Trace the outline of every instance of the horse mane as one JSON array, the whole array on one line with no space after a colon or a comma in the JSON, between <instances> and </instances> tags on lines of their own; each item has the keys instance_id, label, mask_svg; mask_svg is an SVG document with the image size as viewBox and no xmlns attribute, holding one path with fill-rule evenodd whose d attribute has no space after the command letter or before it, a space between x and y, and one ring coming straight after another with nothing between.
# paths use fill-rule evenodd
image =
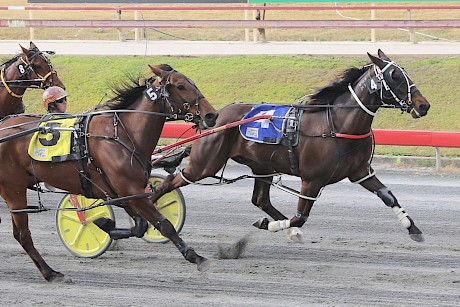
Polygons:
<instances>
[{"instance_id":1,"label":"horse mane","mask_svg":"<svg viewBox=\"0 0 460 307\"><path fill-rule=\"evenodd\" d=\"M310 96L310 99L307 103L307 105L328 105L333 104L337 97L344 93L348 91L348 85L353 83L359 78L368 70L368 65L360 68L353 67L348 69L344 71L338 79L334 81L330 84L320 89L314 94Z\"/></svg>"},{"instance_id":2,"label":"horse mane","mask_svg":"<svg viewBox=\"0 0 460 307\"><path fill-rule=\"evenodd\" d=\"M16 55L12 58L6 60L4 59L0 65L0 67L2 66L6 69L13 63L17 61L17 60L20 56L22 54L18 54Z\"/></svg>"},{"instance_id":3,"label":"horse mane","mask_svg":"<svg viewBox=\"0 0 460 307\"><path fill-rule=\"evenodd\" d=\"M120 83L116 84L110 86L110 90L115 96L107 101L100 104L94 107L94 110L115 110L126 109L140 97L145 89L146 89L145 85L139 85L139 76L128 75L126 80ZM170 71L174 69L166 64L161 64L159 68L166 71Z\"/></svg>"}]
</instances>

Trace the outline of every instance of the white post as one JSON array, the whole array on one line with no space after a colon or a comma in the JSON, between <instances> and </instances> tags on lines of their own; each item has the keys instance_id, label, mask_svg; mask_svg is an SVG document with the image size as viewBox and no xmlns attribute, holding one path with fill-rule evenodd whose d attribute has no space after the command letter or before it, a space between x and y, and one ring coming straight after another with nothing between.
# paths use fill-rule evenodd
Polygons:
<instances>
[{"instance_id":1,"label":"white post","mask_svg":"<svg viewBox=\"0 0 460 307\"><path fill-rule=\"evenodd\" d=\"M436 151L436 170L437 172L441 171L442 166L440 150L440 147L435 147Z\"/></svg>"},{"instance_id":2,"label":"white post","mask_svg":"<svg viewBox=\"0 0 460 307\"><path fill-rule=\"evenodd\" d=\"M33 41L35 39L34 32L35 34L34 29L35 28L30 27L32 28L29 28L29 31L30 41ZM29 10L29 20L33 20L33 11L31 10Z\"/></svg>"},{"instance_id":3,"label":"white post","mask_svg":"<svg viewBox=\"0 0 460 307\"><path fill-rule=\"evenodd\" d=\"M121 41L125 41L123 33L121 28L117 28L119 35L119 40ZM116 10L116 12L117 20L121 20L121 10Z\"/></svg>"},{"instance_id":4,"label":"white post","mask_svg":"<svg viewBox=\"0 0 460 307\"><path fill-rule=\"evenodd\" d=\"M414 43L414 44L417 43L416 39L416 35L415 30L414 28L410 28L409 31L409 37L410 41ZM409 8L407 11L407 19L410 20L411 20L411 11Z\"/></svg>"},{"instance_id":5,"label":"white post","mask_svg":"<svg viewBox=\"0 0 460 307\"><path fill-rule=\"evenodd\" d=\"M377 29L373 28L371 30L371 42L376 42L376 30ZM371 20L376 20L376 11L377 10L373 9L371 11ZM371 3L372 6L375 6L375 3Z\"/></svg>"},{"instance_id":6,"label":"white post","mask_svg":"<svg viewBox=\"0 0 460 307\"><path fill-rule=\"evenodd\" d=\"M248 42L249 42L249 37L250 29L248 28L243 29L245 30L245 41ZM249 19L249 12L248 10L244 10L244 19L247 20ZM248 6L248 5L249 4L245 5Z\"/></svg>"},{"instance_id":7,"label":"white post","mask_svg":"<svg viewBox=\"0 0 460 307\"><path fill-rule=\"evenodd\" d=\"M135 28L134 31L135 41L140 41L141 39L141 32L139 28ZM139 20L139 11L135 10L137 11L134 11L134 20Z\"/></svg>"},{"instance_id":8,"label":"white post","mask_svg":"<svg viewBox=\"0 0 460 307\"><path fill-rule=\"evenodd\" d=\"M252 28L253 34L253 41L256 42L258 41L258 32L256 28ZM257 15L257 11L256 10L252 10L253 16L252 20L256 20Z\"/></svg>"}]
</instances>

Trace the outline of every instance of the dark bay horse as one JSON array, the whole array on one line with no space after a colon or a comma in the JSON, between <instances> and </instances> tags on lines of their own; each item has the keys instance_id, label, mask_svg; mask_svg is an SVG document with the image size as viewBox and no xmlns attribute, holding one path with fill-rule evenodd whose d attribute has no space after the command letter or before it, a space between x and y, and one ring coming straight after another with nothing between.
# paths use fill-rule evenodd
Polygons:
<instances>
[{"instance_id":1,"label":"dark bay horse","mask_svg":"<svg viewBox=\"0 0 460 307\"><path fill-rule=\"evenodd\" d=\"M351 181L359 184L379 197L387 206L391 207L401 223L408 231L411 238L416 241L423 241L422 233L398 202L391 191L377 179L370 164L373 151L371 127L374 116L382 105L395 106L409 113L415 118L425 116L430 106L408 76L404 69L389 59L380 49L377 57L368 54L371 63L361 68L352 68L344 72L342 78L321 89L309 98L308 102L294 106L296 110L303 111L303 115L293 121L298 128L298 146L292 146L263 144L243 138L237 127L217 132L193 142L188 165L178 174L169 176L156 190L154 201L169 191L214 175L223 167L228 159L249 166L253 172L255 179L252 202L275 220L263 219L255 223L256 227L273 231L286 230L293 240L300 239L302 234L298 229L306 222L315 201L324 187L347 178ZM275 173L281 173L295 175L301 178L301 188L296 213L290 220L271 205L269 191ZM256 105L236 102L221 109L216 125L218 127L240 120Z\"/></svg>"},{"instance_id":2,"label":"dark bay horse","mask_svg":"<svg viewBox=\"0 0 460 307\"><path fill-rule=\"evenodd\" d=\"M81 128L75 130L81 141L74 146L80 147L80 159L56 163L32 160L28 153L28 146L33 134L21 133L36 126L42 117L24 114L8 118L0 122L0 138L12 138L0 144L0 193L12 213L13 231L14 237L29 255L46 280L62 279L63 274L50 268L34 246L28 224L27 188L33 188L39 182L44 182L73 194L81 194L92 198L123 199L122 207L132 216L139 216L147 220L173 242L188 261L197 264L199 271L207 268L207 259L200 256L179 237L171 223L160 214L146 196L142 195L147 184L151 168L151 155L156 145L167 117L172 118L178 115L197 124L201 128L214 126L217 115L216 111L191 80L168 65L149 66L155 75L139 85L137 81L132 80L114 89L116 96L107 102L97 107L94 112L79 115ZM50 130L51 140L60 138L59 130ZM138 198L130 197L134 195L143 196Z\"/></svg>"},{"instance_id":3,"label":"dark bay horse","mask_svg":"<svg viewBox=\"0 0 460 307\"><path fill-rule=\"evenodd\" d=\"M40 51L34 43L30 42L30 47L27 49L21 46L22 52L16 55L12 58L1 65L0 101L0 118L9 115L14 114L23 113L25 109L22 98L27 88L36 88L45 89L51 86L58 86L65 89L64 85L57 75L57 73L54 69L51 62L45 53L54 54L54 52L48 51Z\"/></svg>"}]
</instances>

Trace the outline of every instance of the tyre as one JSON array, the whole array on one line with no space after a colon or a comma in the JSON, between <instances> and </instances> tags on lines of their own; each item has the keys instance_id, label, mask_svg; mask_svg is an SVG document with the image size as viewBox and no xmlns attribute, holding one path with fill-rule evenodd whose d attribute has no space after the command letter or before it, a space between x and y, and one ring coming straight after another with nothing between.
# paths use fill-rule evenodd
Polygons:
<instances>
[{"instance_id":1,"label":"tyre","mask_svg":"<svg viewBox=\"0 0 460 307\"><path fill-rule=\"evenodd\" d=\"M64 196L59 204L56 216L56 220L57 230L61 240L66 248L75 256L86 258L95 258L101 255L110 247L112 240L109 235L92 222L95 220L102 217L110 218L115 221L115 217L111 206L101 206L85 211L76 212L75 208L83 208L102 203L102 200L88 199L81 195L68 194Z\"/></svg>"}]
</instances>

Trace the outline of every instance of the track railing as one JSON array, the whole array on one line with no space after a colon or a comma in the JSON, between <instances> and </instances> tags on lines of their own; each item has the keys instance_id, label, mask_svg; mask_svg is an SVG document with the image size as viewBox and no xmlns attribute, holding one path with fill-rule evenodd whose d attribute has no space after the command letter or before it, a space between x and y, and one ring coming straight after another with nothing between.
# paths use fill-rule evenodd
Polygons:
<instances>
[{"instance_id":1,"label":"track railing","mask_svg":"<svg viewBox=\"0 0 460 307\"><path fill-rule=\"evenodd\" d=\"M440 148L460 148L460 132L423 131L421 130L395 130L373 129L374 139L376 145L413 146L433 147L436 151L436 169L438 172L441 168L441 159ZM166 123L162 131L161 138L172 138L176 139L181 138L186 138L194 136L196 133L191 124L171 123Z\"/></svg>"},{"instance_id":2,"label":"track railing","mask_svg":"<svg viewBox=\"0 0 460 307\"><path fill-rule=\"evenodd\" d=\"M241 4L243 5L185 5L163 6L156 5L144 6L19 6L0 6L0 10L51 11L116 11L119 17L114 20L70 20L26 19L0 19L0 27L19 28L116 28L132 28L137 29L150 28L243 28L247 30L252 29L279 28L287 29L298 28L368 28L372 29L379 28L400 28L409 29L411 36L411 40L415 42L414 28L460 28L460 20L456 19L430 20L412 20L410 12L414 10L460 10L460 5L410 5L406 4L394 5L266 5ZM377 10L404 10L408 12L406 20L357 20L261 20L253 12L253 21L249 17L248 12L266 11L271 10L288 11L317 11L334 10L338 11L349 10L369 10L373 12ZM245 11L245 20L138 20L137 11ZM134 11L134 20L121 20L121 11ZM375 36L371 39L375 42ZM138 34L136 41L140 38Z\"/></svg>"}]
</instances>

